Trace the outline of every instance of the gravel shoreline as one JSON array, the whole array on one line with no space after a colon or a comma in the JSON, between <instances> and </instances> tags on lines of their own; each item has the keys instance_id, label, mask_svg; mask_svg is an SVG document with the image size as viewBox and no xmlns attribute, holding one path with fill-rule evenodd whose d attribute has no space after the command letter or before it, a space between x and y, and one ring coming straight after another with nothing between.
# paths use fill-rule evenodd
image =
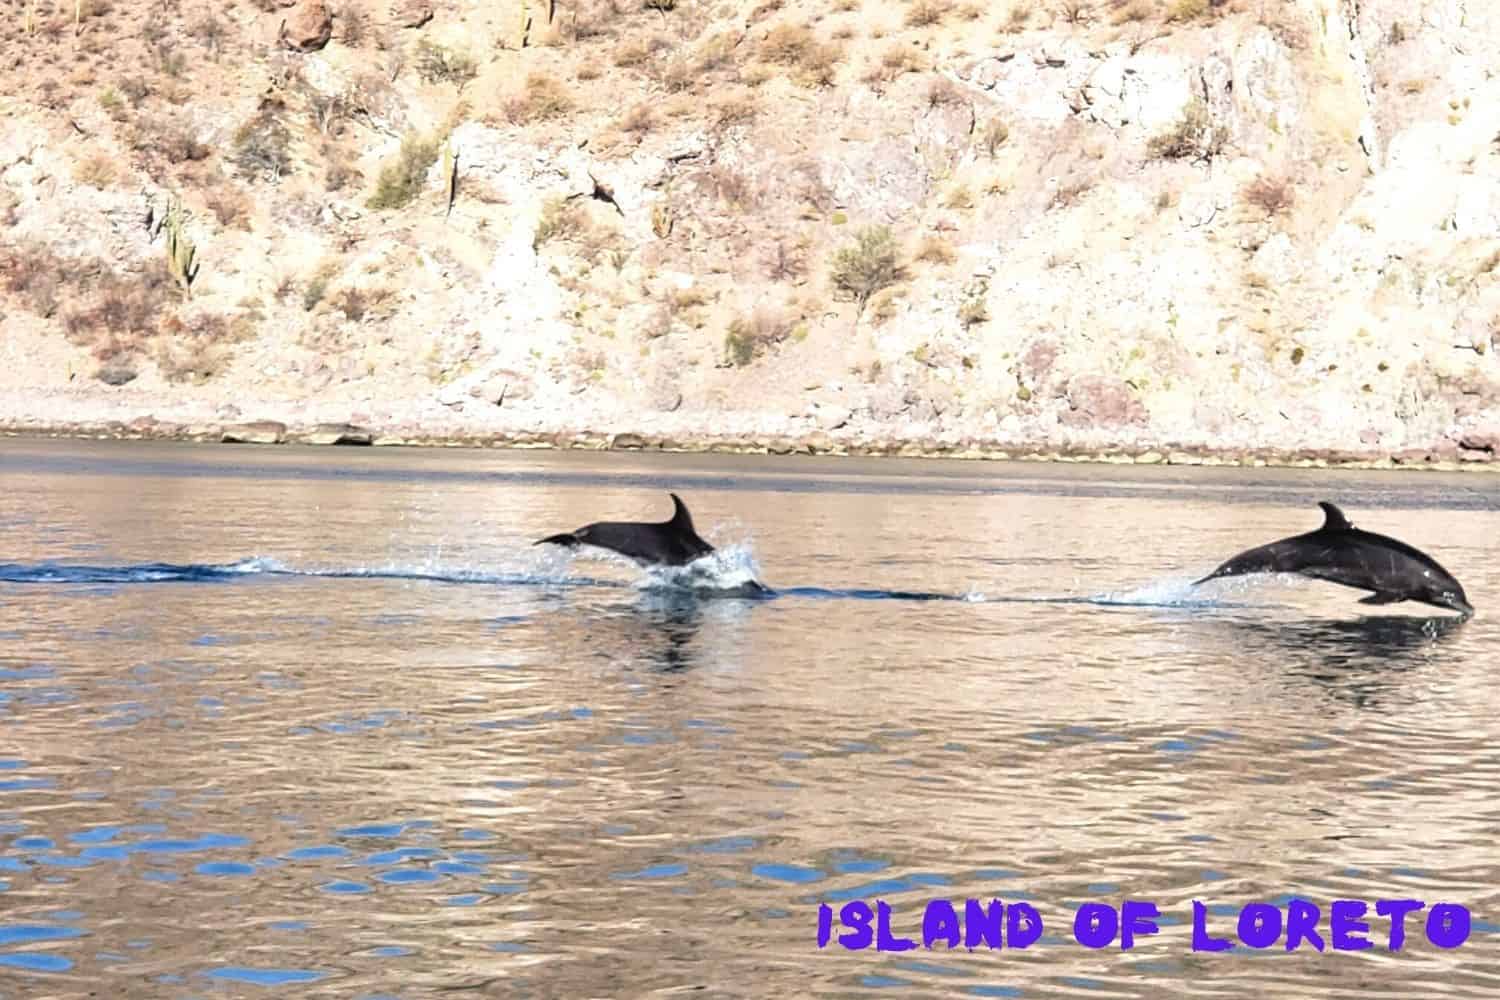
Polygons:
<instances>
[{"instance_id":1,"label":"gravel shoreline","mask_svg":"<svg viewBox=\"0 0 1500 1000\"><path fill-rule=\"evenodd\" d=\"M290 425L275 421L188 424L141 418L129 421L0 421L0 437L42 439L149 440L271 445L595 450L871 457L937 458L950 460L1351 469L1500 472L1500 455L1493 449L1468 449L1450 444L1431 449L1409 449L1396 454L1378 450L1237 448L1182 444L1157 445L1067 446L970 438L905 437L821 432L792 436L772 435L657 434L632 432L451 430L442 431L329 423Z\"/></svg>"}]
</instances>

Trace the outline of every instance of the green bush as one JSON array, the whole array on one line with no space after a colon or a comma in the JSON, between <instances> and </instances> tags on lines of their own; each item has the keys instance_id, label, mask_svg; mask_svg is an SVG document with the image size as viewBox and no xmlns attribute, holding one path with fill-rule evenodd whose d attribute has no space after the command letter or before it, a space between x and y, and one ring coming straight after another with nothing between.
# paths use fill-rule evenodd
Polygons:
<instances>
[{"instance_id":1,"label":"green bush","mask_svg":"<svg viewBox=\"0 0 1500 1000\"><path fill-rule=\"evenodd\" d=\"M859 232L854 243L836 251L833 258L830 279L835 289L848 295L855 301L861 314L872 295L902 279L904 272L894 238L888 226L870 226Z\"/></svg>"},{"instance_id":2,"label":"green bush","mask_svg":"<svg viewBox=\"0 0 1500 1000\"><path fill-rule=\"evenodd\" d=\"M370 208L380 210L401 208L409 203L420 193L430 169L439 156L439 143L436 138L422 136L412 133L404 138L399 152L394 160L383 167L378 177L376 190L367 203Z\"/></svg>"}]
</instances>

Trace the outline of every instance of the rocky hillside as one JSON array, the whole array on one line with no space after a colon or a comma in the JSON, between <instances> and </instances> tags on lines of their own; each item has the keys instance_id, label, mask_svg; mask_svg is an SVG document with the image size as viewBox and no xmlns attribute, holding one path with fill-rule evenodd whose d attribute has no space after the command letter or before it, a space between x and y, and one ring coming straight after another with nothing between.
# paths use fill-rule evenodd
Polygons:
<instances>
[{"instance_id":1,"label":"rocky hillside","mask_svg":"<svg viewBox=\"0 0 1500 1000\"><path fill-rule=\"evenodd\" d=\"M350 421L387 436L581 441L980 453L998 450L1246 453L1483 462L1500 459L1500 11L1481 0L1073 0L984 4L945 0L521 0L495 5L466 0L182 2L12 0L0 70L0 421L13 428L120 422L205 433L239 420Z\"/></svg>"}]
</instances>

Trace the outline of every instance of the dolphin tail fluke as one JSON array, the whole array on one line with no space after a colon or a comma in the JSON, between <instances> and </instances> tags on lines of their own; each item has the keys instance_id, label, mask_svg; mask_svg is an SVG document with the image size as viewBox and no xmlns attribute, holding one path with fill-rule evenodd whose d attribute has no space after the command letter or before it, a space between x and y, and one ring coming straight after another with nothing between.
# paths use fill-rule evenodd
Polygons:
<instances>
[{"instance_id":1,"label":"dolphin tail fluke","mask_svg":"<svg viewBox=\"0 0 1500 1000\"><path fill-rule=\"evenodd\" d=\"M571 548L576 547L581 543L573 533L561 533L541 539L533 543L534 545L551 544L559 545Z\"/></svg>"}]
</instances>

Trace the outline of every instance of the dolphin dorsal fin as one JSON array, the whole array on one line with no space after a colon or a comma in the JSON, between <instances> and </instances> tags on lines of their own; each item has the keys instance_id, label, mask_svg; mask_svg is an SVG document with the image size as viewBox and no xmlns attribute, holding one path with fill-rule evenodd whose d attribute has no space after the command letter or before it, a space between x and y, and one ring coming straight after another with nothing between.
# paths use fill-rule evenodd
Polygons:
<instances>
[{"instance_id":1,"label":"dolphin dorsal fin","mask_svg":"<svg viewBox=\"0 0 1500 1000\"><path fill-rule=\"evenodd\" d=\"M680 531L694 533L693 522L686 506L677 494L669 493L674 505L674 514L668 524Z\"/></svg>"},{"instance_id":2,"label":"dolphin dorsal fin","mask_svg":"<svg viewBox=\"0 0 1500 1000\"><path fill-rule=\"evenodd\" d=\"M1339 508L1334 503L1323 501L1318 504L1325 514L1325 522L1321 530L1328 531L1345 531L1353 529L1353 525Z\"/></svg>"}]
</instances>

